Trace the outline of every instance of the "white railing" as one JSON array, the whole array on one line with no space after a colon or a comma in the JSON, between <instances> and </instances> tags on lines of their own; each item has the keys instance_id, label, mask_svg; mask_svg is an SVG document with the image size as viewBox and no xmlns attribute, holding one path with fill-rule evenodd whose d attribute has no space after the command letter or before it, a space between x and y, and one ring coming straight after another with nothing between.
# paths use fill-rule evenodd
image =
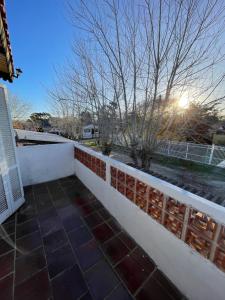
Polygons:
<instances>
[{"instance_id":1,"label":"white railing","mask_svg":"<svg viewBox=\"0 0 225 300\"><path fill-rule=\"evenodd\" d=\"M205 164L217 166L221 167L225 167L225 147L213 145L208 145L191 143L183 142L170 141L164 140L166 141L160 141L159 146L156 152L165 155L183 159L197 162Z\"/></svg>"},{"instance_id":2,"label":"white railing","mask_svg":"<svg viewBox=\"0 0 225 300\"><path fill-rule=\"evenodd\" d=\"M225 285L225 208L164 181L100 154L77 143L75 147L75 172L78 178L83 182L130 234L156 262L160 268L189 299L224 299Z\"/></svg>"},{"instance_id":3,"label":"white railing","mask_svg":"<svg viewBox=\"0 0 225 300\"><path fill-rule=\"evenodd\" d=\"M75 142L74 144L64 144L23 147L23 153L18 153L21 166L22 179L34 183L47 181L74 174L82 181L85 185L102 203L118 221L122 226L154 260L158 266L189 299L223 300L225 292L225 208L162 180L96 152Z\"/></svg>"}]
</instances>

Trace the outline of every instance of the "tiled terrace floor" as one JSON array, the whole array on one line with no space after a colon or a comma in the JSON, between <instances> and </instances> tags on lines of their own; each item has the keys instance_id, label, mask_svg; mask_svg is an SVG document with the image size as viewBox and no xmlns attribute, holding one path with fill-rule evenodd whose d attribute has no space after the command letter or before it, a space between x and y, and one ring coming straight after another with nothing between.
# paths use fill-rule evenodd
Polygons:
<instances>
[{"instance_id":1,"label":"tiled terrace floor","mask_svg":"<svg viewBox=\"0 0 225 300\"><path fill-rule=\"evenodd\" d=\"M25 192L26 202L17 213L4 223L4 227L8 234L10 239L16 243L16 250L2 239L0 241L0 300L43 300L47 299L61 300L80 299L84 300L93 299L121 300L136 299L161 300L182 299L182 295L166 278L157 268L154 263L118 224L102 205L85 187L76 177L70 177L26 188Z\"/></svg>"}]
</instances>

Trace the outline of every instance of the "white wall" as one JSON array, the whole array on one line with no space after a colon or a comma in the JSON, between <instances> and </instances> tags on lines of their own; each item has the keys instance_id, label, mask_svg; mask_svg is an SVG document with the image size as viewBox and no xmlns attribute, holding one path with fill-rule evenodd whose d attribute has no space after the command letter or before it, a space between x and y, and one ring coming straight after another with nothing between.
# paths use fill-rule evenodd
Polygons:
<instances>
[{"instance_id":1,"label":"white wall","mask_svg":"<svg viewBox=\"0 0 225 300\"><path fill-rule=\"evenodd\" d=\"M39 145L31 146L17 147L17 152L20 168L22 178L23 186L31 185L53 180L64 177L74 174L74 166L73 162L74 152L74 147L73 143L64 143L60 144Z\"/></svg>"},{"instance_id":2,"label":"white wall","mask_svg":"<svg viewBox=\"0 0 225 300\"><path fill-rule=\"evenodd\" d=\"M158 266L174 283L189 299L198 300L210 300L214 299L221 300L225 300L225 274L221 271L212 263L193 250L186 244L180 240L150 217L125 197L104 181L83 165L79 161L75 160L75 172L78 177L93 193L136 241L154 260ZM217 205L163 181L150 175L144 173L92 151L79 145L76 145L81 149L107 162L107 176L109 173L109 166L112 165L139 179L169 195L180 201L192 206L210 215L217 221L224 224L225 220L225 209ZM109 175L107 179L109 182Z\"/></svg>"}]
</instances>

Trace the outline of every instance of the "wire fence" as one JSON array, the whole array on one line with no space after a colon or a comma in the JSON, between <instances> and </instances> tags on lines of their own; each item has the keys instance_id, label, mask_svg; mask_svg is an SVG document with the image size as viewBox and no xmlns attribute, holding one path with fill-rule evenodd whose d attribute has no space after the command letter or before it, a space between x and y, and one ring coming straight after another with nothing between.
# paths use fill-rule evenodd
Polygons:
<instances>
[{"instance_id":1,"label":"wire fence","mask_svg":"<svg viewBox=\"0 0 225 300\"><path fill-rule=\"evenodd\" d=\"M158 147L156 152L160 154L174 157L183 159L197 162L210 165L213 165L225 168L225 147L213 145L209 145L189 143L185 142L167 141L161 141L159 147Z\"/></svg>"}]
</instances>

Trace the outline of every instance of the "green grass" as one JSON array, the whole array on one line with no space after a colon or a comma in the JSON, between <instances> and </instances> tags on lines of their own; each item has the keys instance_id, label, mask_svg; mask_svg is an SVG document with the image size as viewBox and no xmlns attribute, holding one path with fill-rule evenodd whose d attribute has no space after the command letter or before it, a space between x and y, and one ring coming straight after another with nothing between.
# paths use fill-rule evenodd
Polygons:
<instances>
[{"instance_id":1,"label":"green grass","mask_svg":"<svg viewBox=\"0 0 225 300\"><path fill-rule=\"evenodd\" d=\"M195 162L176 158L164 156L159 154L154 154L153 159L152 161L161 165L176 169L178 168L182 168L187 170L191 172L202 173L202 175L215 175L219 180L224 179L225 181L225 169L219 167L202 164Z\"/></svg>"},{"instance_id":2,"label":"green grass","mask_svg":"<svg viewBox=\"0 0 225 300\"><path fill-rule=\"evenodd\" d=\"M89 140L83 140L83 144L89 147L94 149L95 150L99 150L100 152L100 148L96 141L96 140L91 139Z\"/></svg>"}]
</instances>

